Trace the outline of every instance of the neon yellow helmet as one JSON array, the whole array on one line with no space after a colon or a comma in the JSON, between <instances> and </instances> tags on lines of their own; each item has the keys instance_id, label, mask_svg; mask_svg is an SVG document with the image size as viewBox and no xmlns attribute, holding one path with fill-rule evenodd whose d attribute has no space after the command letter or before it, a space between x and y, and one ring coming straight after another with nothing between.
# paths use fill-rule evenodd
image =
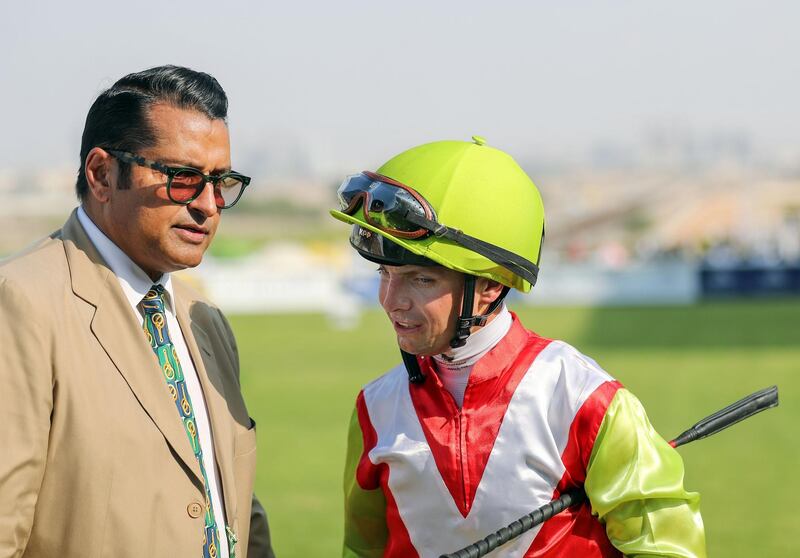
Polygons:
<instances>
[{"instance_id":1,"label":"neon yellow helmet","mask_svg":"<svg viewBox=\"0 0 800 558\"><path fill-rule=\"evenodd\" d=\"M339 189L340 209L330 211L335 218L354 225L351 243L366 258L389 263L423 263L427 260L466 274L487 278L527 293L536 281L544 231L544 210L539 190L511 156L497 149L487 146L482 138L474 135L473 142L441 141L414 147L394 157L373 173L367 172L347 178ZM391 196L374 185L401 186Z\"/></svg>"}]
</instances>

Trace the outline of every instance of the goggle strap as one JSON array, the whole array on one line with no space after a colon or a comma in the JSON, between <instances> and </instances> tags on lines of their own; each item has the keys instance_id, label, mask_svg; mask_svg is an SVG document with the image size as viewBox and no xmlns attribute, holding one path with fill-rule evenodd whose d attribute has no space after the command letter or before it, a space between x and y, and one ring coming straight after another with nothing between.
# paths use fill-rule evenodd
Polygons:
<instances>
[{"instance_id":1,"label":"goggle strap","mask_svg":"<svg viewBox=\"0 0 800 558\"><path fill-rule=\"evenodd\" d=\"M444 236L475 252L483 255L494 262L527 280L533 286L537 282L538 268L534 263L498 246L490 244L468 235L456 229L449 229L451 235Z\"/></svg>"},{"instance_id":2,"label":"goggle strap","mask_svg":"<svg viewBox=\"0 0 800 558\"><path fill-rule=\"evenodd\" d=\"M448 227L412 212L408 211L405 216L407 220L428 230L438 237L445 238L486 257L492 261L527 280L532 286L536 284L538 273L538 266L532 262L498 246L486 242L466 234L459 230Z\"/></svg>"}]
</instances>

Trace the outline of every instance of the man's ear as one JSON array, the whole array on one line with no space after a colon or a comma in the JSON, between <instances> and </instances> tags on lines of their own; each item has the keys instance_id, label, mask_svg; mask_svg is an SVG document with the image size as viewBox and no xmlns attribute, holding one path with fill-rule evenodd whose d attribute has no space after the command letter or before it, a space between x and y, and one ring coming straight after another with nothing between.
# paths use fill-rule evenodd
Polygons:
<instances>
[{"instance_id":1,"label":"man's ear","mask_svg":"<svg viewBox=\"0 0 800 558\"><path fill-rule=\"evenodd\" d=\"M476 279L475 294L475 301L476 315L481 315L485 313L489 307L501 294L503 290L503 285L499 282L480 277Z\"/></svg>"},{"instance_id":2,"label":"man's ear","mask_svg":"<svg viewBox=\"0 0 800 558\"><path fill-rule=\"evenodd\" d=\"M113 157L104 150L98 147L93 147L87 155L85 166L85 175L88 186L89 195L101 204L107 203L110 199L113 179L115 173Z\"/></svg>"}]
</instances>

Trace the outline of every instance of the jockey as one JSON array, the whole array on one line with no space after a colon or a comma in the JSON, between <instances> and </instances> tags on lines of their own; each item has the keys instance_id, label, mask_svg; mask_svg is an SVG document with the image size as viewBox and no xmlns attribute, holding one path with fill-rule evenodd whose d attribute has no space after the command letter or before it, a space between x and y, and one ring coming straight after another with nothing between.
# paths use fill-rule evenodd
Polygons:
<instances>
[{"instance_id":1,"label":"jockey","mask_svg":"<svg viewBox=\"0 0 800 558\"><path fill-rule=\"evenodd\" d=\"M543 338L525 328L503 302L511 287L527 293L536 282L544 232L544 209L538 189L509 155L486 145L482 138L473 136L473 142L443 141L417 146L393 158L375 172L366 171L346 178L338 192L340 208L330 214L352 226L351 245L361 256L375 263L380 277L379 300L396 333L403 363L368 384L358 395L350 427L345 475L345 557L434 558L471 544L573 488L583 486L589 501L566 511L504 545L489 556L550 558L631 556L705 558L705 542L698 495L684 490L682 458L654 431L639 400L588 357L566 343Z\"/></svg>"}]
</instances>

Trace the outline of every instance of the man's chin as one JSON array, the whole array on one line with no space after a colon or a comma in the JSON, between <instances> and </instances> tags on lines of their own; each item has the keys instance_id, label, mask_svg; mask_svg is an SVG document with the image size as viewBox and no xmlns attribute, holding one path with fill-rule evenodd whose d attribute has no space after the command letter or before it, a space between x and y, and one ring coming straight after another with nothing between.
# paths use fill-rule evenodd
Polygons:
<instances>
[{"instance_id":1,"label":"man's chin","mask_svg":"<svg viewBox=\"0 0 800 558\"><path fill-rule=\"evenodd\" d=\"M400 349L405 352L410 354L417 355L421 356L420 352L420 348L417 344L403 336L397 334L397 343Z\"/></svg>"},{"instance_id":2,"label":"man's chin","mask_svg":"<svg viewBox=\"0 0 800 558\"><path fill-rule=\"evenodd\" d=\"M172 265L175 271L184 269L197 267L202 261L206 251L206 247L198 247L200 246L189 249L179 250L173 253L171 260Z\"/></svg>"},{"instance_id":3,"label":"man's chin","mask_svg":"<svg viewBox=\"0 0 800 558\"><path fill-rule=\"evenodd\" d=\"M159 262L158 269L152 268L141 267L149 276L155 280L162 275L166 273L172 273L181 271L187 269L197 267L201 262L203 258L197 259L175 258L167 263L165 262Z\"/></svg>"},{"instance_id":4,"label":"man's chin","mask_svg":"<svg viewBox=\"0 0 800 558\"><path fill-rule=\"evenodd\" d=\"M444 348L442 351L438 351L434 348L427 344L415 343L398 335L397 339L398 345L402 351L416 356L425 357L431 357L439 354L447 350L449 347Z\"/></svg>"}]
</instances>

